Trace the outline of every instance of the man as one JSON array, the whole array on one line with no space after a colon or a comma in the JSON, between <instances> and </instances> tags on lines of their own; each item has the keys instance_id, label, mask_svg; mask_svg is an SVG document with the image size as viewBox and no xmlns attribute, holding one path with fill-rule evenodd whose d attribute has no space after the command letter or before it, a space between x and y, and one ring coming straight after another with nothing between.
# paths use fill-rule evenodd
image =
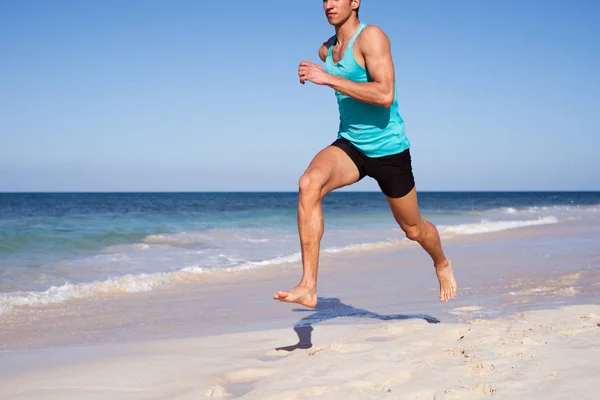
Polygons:
<instances>
[{"instance_id":1,"label":"man","mask_svg":"<svg viewBox=\"0 0 600 400\"><path fill-rule=\"evenodd\" d=\"M340 112L338 139L317 154L299 180L298 224L303 265L303 276L297 287L288 291L279 291L273 295L275 300L297 303L309 307L315 307L317 303L317 279L320 244L324 229L322 199L329 192L354 183L367 176L374 178L385 196L395 219L409 239L418 242L432 258L440 288L439 300L445 302L455 297L456 285L450 261L444 255L437 229L420 215L411 164L410 145L404 131L404 123L399 113L395 87L395 75L389 39L381 29L375 26L362 24L358 19L359 0L324 0L323 4L327 19L335 28L335 34L319 48L319 56L325 64L325 69L308 61L301 62L298 70L300 83L311 82L334 89Z\"/></svg>"}]
</instances>

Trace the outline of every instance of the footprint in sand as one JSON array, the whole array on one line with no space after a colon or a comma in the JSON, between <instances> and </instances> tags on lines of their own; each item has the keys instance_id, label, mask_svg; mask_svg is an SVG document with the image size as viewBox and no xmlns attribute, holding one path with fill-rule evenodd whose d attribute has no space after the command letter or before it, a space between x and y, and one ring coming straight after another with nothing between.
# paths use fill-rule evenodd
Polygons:
<instances>
[{"instance_id":1,"label":"footprint in sand","mask_svg":"<svg viewBox=\"0 0 600 400\"><path fill-rule=\"evenodd\" d=\"M260 361L269 362L273 362L281 360L288 357L290 353L281 352L276 350L271 350L262 356L258 358Z\"/></svg>"},{"instance_id":2,"label":"footprint in sand","mask_svg":"<svg viewBox=\"0 0 600 400\"><path fill-rule=\"evenodd\" d=\"M230 372L224 374L223 378L226 382L225 387L217 386L213 388L215 393L211 397L216 397L222 393L222 392L229 396L240 397L245 395L253 390L256 383L257 382L267 377L277 371L276 369L268 368L249 368Z\"/></svg>"},{"instance_id":3,"label":"footprint in sand","mask_svg":"<svg viewBox=\"0 0 600 400\"><path fill-rule=\"evenodd\" d=\"M209 389L205 393L207 397L219 398L223 398L231 396L231 394L226 391L222 386L216 385Z\"/></svg>"}]
</instances>

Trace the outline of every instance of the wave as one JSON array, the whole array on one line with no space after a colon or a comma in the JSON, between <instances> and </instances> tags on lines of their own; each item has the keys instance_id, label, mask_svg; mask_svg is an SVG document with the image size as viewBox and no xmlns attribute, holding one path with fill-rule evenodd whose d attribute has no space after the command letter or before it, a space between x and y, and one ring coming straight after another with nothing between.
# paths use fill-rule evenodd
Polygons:
<instances>
[{"instance_id":1,"label":"wave","mask_svg":"<svg viewBox=\"0 0 600 400\"><path fill-rule=\"evenodd\" d=\"M564 205L542 206L514 207L505 207L486 211L489 212L500 212L500 213L513 215L518 214L558 214L563 215L575 212L592 213L600 212L600 203L595 205Z\"/></svg>"},{"instance_id":2,"label":"wave","mask_svg":"<svg viewBox=\"0 0 600 400\"><path fill-rule=\"evenodd\" d=\"M543 217L533 220L492 221L486 221L479 223L464 224L445 226L438 226L438 230L440 234L455 235L465 235L489 233L524 227L558 223L558 218L551 216L547 217Z\"/></svg>"},{"instance_id":3,"label":"wave","mask_svg":"<svg viewBox=\"0 0 600 400\"><path fill-rule=\"evenodd\" d=\"M112 277L105 280L80 283L65 282L62 286L53 286L44 291L36 291L0 293L0 315L10 311L16 306L36 306L60 303L70 300L87 298L91 296L143 292L151 291L159 286L180 282L192 282L198 280L203 274L219 272L236 272L287 264L301 262L301 254L299 252L263 260L255 261L236 260L237 264L226 266L213 267L197 265L188 266L173 272L143 273ZM531 220L495 221L482 221L478 223L438 226L438 231L443 235L467 235L488 233L523 227L558 223L558 218L550 216ZM322 249L322 253L329 254L369 251L396 246L407 240L403 238L376 242L352 244L340 247L330 247ZM184 242L189 243L180 233L175 235L163 235L146 238L145 243L132 245L128 247L146 250L149 242L153 242L152 246L167 246Z\"/></svg>"}]
</instances>

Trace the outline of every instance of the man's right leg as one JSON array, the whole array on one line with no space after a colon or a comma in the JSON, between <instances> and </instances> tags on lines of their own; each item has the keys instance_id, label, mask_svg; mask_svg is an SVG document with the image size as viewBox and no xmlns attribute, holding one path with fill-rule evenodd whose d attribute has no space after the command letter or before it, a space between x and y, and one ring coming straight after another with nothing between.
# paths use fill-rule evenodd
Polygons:
<instances>
[{"instance_id":1,"label":"man's right leg","mask_svg":"<svg viewBox=\"0 0 600 400\"><path fill-rule=\"evenodd\" d=\"M322 208L322 200L326 194L338 188L352 184L358 181L360 177L358 168L349 156L341 149L335 146L329 146L317 154L299 180L298 227L300 239L303 268L303 274L300 282L297 287L289 291L281 290L274 294L273 298L280 301L297 303L309 307L315 307L317 303L317 280L320 245L324 230L324 220Z\"/></svg>"}]
</instances>

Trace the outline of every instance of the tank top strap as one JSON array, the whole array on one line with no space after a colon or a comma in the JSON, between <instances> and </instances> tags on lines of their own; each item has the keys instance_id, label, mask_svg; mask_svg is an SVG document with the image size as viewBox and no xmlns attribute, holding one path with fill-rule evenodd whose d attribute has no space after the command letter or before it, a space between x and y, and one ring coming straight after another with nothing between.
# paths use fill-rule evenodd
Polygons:
<instances>
[{"instance_id":1,"label":"tank top strap","mask_svg":"<svg viewBox=\"0 0 600 400\"><path fill-rule=\"evenodd\" d=\"M355 41L360 32L368 25L364 23L361 23L352 37L347 47L348 49L352 48Z\"/></svg>"}]
</instances>

